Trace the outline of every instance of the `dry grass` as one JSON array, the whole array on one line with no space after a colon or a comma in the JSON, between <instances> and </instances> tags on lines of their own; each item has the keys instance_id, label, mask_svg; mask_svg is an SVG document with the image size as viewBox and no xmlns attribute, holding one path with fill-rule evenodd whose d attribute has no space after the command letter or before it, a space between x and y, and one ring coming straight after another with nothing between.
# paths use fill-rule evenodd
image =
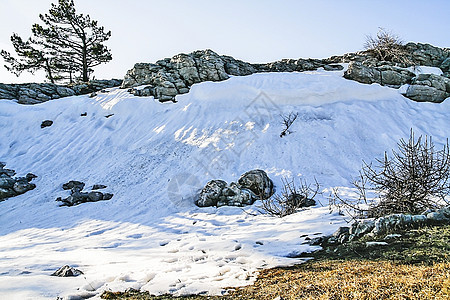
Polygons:
<instances>
[{"instance_id":1,"label":"dry grass","mask_svg":"<svg viewBox=\"0 0 450 300\"><path fill-rule=\"evenodd\" d=\"M246 287L230 289L227 295L220 297L216 296L208 297L196 295L181 297L174 297L170 295L160 296L152 296L145 292L132 291L124 293L116 292L105 292L101 297L105 299L139 300L192 299L252 299L273 300L277 298L281 300L296 299L352 299L356 300L363 299L450 299L450 225L429 227L401 232L402 237L392 242L388 246L374 247L367 247L364 241L347 244L322 251L314 254L315 259L293 267L262 270L254 284Z\"/></svg>"},{"instance_id":2,"label":"dry grass","mask_svg":"<svg viewBox=\"0 0 450 300\"><path fill-rule=\"evenodd\" d=\"M312 261L294 268L282 269L263 270L254 285L236 290L229 295L231 299L268 299L272 300L278 297L282 299L402 299L450 299L450 263L441 263L430 266L396 264L391 262L383 261L337 260L327 260L323 261Z\"/></svg>"}]
</instances>

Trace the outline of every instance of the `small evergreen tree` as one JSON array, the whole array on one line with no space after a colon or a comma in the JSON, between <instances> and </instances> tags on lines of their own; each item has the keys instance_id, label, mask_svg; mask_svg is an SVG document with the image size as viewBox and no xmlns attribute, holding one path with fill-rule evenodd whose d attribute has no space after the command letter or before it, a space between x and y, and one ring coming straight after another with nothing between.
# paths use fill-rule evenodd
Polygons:
<instances>
[{"instance_id":1,"label":"small evergreen tree","mask_svg":"<svg viewBox=\"0 0 450 300\"><path fill-rule=\"evenodd\" d=\"M25 70L33 72L39 69L45 69L48 78L52 83L56 80L67 79L72 82L75 76L85 82L89 80L89 76L93 72L92 68L112 59L110 51L103 43L111 37L111 31L105 32L104 27L98 26L98 22L91 19L89 15L77 14L73 0L58 0L58 4L52 4L48 14L39 15L43 25L37 24L32 25L32 37L25 42L16 34L10 37L19 59L14 58L7 52L2 49L1 54L7 64L5 68L19 76L21 72Z\"/></svg>"}]
</instances>

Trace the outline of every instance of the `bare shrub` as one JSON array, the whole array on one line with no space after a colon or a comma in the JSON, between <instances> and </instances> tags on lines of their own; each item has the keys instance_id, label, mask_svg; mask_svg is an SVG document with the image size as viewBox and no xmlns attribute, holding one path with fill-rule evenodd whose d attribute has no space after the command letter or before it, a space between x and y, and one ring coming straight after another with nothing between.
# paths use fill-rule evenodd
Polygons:
<instances>
[{"instance_id":1,"label":"bare shrub","mask_svg":"<svg viewBox=\"0 0 450 300\"><path fill-rule=\"evenodd\" d=\"M285 127L282 132L281 131L280 137L282 137L288 134L290 134L293 132L289 130L290 127L298 117L298 113L295 113L291 112L287 115L281 115L282 119L282 123Z\"/></svg>"},{"instance_id":2,"label":"bare shrub","mask_svg":"<svg viewBox=\"0 0 450 300\"><path fill-rule=\"evenodd\" d=\"M379 30L376 37L366 36L366 41L363 47L377 59L381 61L387 61L409 65L414 65L410 58L409 52L405 48L402 41L399 36L383 28L379 28Z\"/></svg>"},{"instance_id":3,"label":"bare shrub","mask_svg":"<svg viewBox=\"0 0 450 300\"><path fill-rule=\"evenodd\" d=\"M271 216L283 217L295 213L301 208L315 205L316 203L314 199L318 193L320 186L317 181L312 185L309 184L305 181L301 181L300 187L295 186L295 181L286 178L282 179L283 187L280 194L275 194L268 199L261 199L262 205L259 207Z\"/></svg>"},{"instance_id":4,"label":"bare shrub","mask_svg":"<svg viewBox=\"0 0 450 300\"><path fill-rule=\"evenodd\" d=\"M377 159L375 164L368 164L364 162L358 179L353 182L357 192L358 198L354 200L344 199L339 195L339 191L335 189L331 198L331 204L341 209L354 212L360 217L379 217L396 213L406 213L417 214L429 209L440 208L449 203L446 198L450 192L450 156L448 139L442 150L436 150L431 137L426 136L415 139L412 129L408 141L401 139L398 144L398 151L392 151L392 158L386 152L383 159Z\"/></svg>"}]
</instances>

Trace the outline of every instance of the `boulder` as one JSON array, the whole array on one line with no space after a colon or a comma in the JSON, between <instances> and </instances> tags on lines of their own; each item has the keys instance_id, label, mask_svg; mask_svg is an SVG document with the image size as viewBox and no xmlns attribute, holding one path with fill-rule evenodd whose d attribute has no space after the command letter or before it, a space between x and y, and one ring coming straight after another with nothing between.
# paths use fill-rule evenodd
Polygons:
<instances>
[{"instance_id":1,"label":"boulder","mask_svg":"<svg viewBox=\"0 0 450 300\"><path fill-rule=\"evenodd\" d=\"M42 120L41 127L42 128L49 127L53 125L53 121L51 120L44 120L43 122Z\"/></svg>"},{"instance_id":2,"label":"boulder","mask_svg":"<svg viewBox=\"0 0 450 300\"><path fill-rule=\"evenodd\" d=\"M217 202L226 202L225 197L222 192L227 185L226 181L220 180L210 180L201 191L195 203L196 205L200 207L217 206Z\"/></svg>"},{"instance_id":3,"label":"boulder","mask_svg":"<svg viewBox=\"0 0 450 300\"><path fill-rule=\"evenodd\" d=\"M62 185L62 188L65 190L72 190L72 192L78 192L84 189L85 183L78 181L74 181L72 180Z\"/></svg>"},{"instance_id":4,"label":"boulder","mask_svg":"<svg viewBox=\"0 0 450 300\"><path fill-rule=\"evenodd\" d=\"M405 96L415 101L424 102L432 102L439 103L443 101L450 96L450 79L443 76L432 74L421 74L412 80L412 84L408 88L405 94Z\"/></svg>"},{"instance_id":5,"label":"boulder","mask_svg":"<svg viewBox=\"0 0 450 300\"><path fill-rule=\"evenodd\" d=\"M367 66L362 63L358 62L351 62L348 68L344 74L344 78L357 81L361 83L371 84L374 83L379 83L377 84L398 88L402 85L411 83L412 79L414 78L415 74L408 70L407 69L389 65L383 65L375 67Z\"/></svg>"},{"instance_id":6,"label":"boulder","mask_svg":"<svg viewBox=\"0 0 450 300\"><path fill-rule=\"evenodd\" d=\"M257 169L253 170L247 172L240 176L238 183L241 189L243 188L249 190L259 197L263 199L268 199L274 193L272 180L267 176L266 172L262 170Z\"/></svg>"}]
</instances>

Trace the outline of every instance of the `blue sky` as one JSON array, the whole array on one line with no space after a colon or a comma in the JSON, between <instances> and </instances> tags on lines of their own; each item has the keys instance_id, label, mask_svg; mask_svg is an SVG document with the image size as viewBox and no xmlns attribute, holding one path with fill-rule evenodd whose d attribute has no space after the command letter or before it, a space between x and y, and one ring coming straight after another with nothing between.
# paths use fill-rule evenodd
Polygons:
<instances>
[{"instance_id":1,"label":"blue sky","mask_svg":"<svg viewBox=\"0 0 450 300\"><path fill-rule=\"evenodd\" d=\"M409 0L357 0L272 1L262 0L250 0L246 1L230 0L226 1L202 0L145 0L75 0L78 12L89 14L113 33L107 44L112 49L113 61L95 69L95 78L120 78L137 62L150 62L182 52L187 53L194 50L210 48L219 53L228 55L251 62L267 62L285 58L321 58L362 50L366 35L375 35L379 27L384 27L399 35L405 41L423 42L443 47L450 47L450 19L448 15L450 11L450 0L413 1ZM1 0L0 19L0 49L12 50L9 38L13 32L17 32L24 38L29 37L31 25L39 21L38 14L47 12L51 3L58 0ZM42 81L42 74L31 76L25 73L18 78L0 67L0 83Z\"/></svg>"}]
</instances>

